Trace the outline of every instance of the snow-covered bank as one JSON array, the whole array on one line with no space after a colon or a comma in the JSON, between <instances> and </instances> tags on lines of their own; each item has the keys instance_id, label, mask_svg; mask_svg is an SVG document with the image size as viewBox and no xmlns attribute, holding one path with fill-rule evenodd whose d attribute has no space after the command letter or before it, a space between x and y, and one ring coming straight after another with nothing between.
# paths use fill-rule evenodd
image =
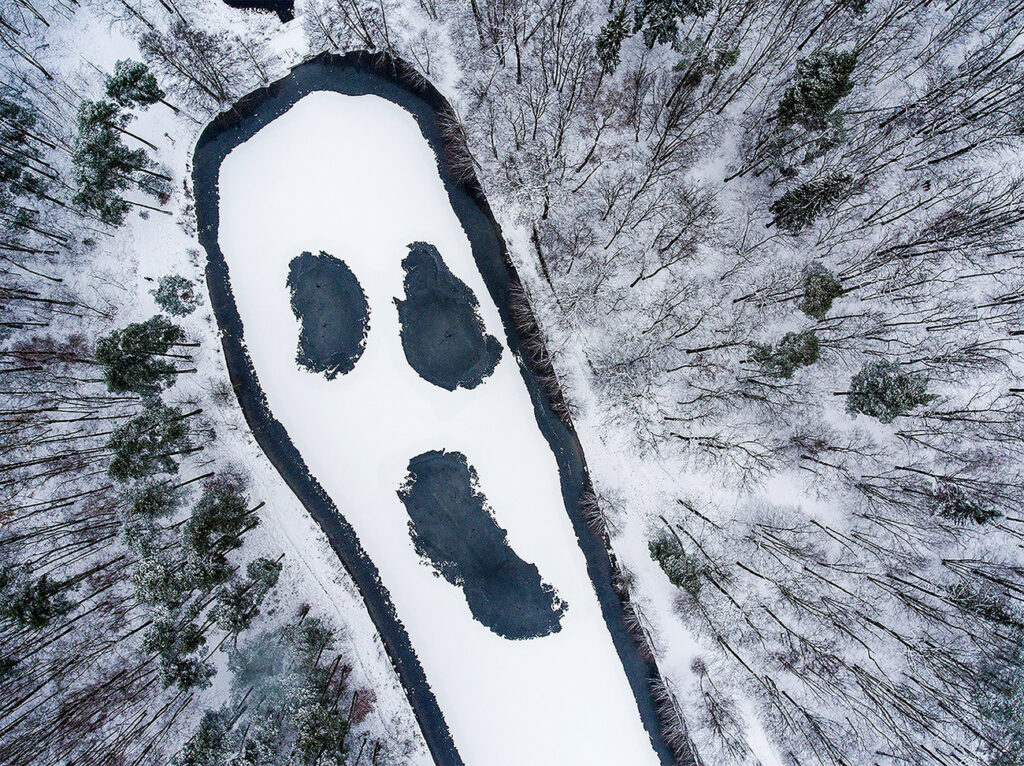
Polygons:
<instances>
[{"instance_id":1,"label":"snow-covered bank","mask_svg":"<svg viewBox=\"0 0 1024 766\"><path fill-rule=\"evenodd\" d=\"M431 150L409 114L383 99L316 92L230 154L221 168L220 246L231 270L232 285L252 360L270 404L315 475L355 527L395 601L465 760L471 763L656 763L562 503L555 459L537 426L528 394L512 357L504 354L493 375L475 390L444 391L423 381L404 361L393 299L403 294L401 261L410 242L425 241L439 248L449 268L477 294L487 331L502 337L500 319L475 266L468 240L448 202ZM500 638L472 619L461 591L433 574L416 554L407 529L408 518L397 495L410 458L429 449L460 450L473 462L497 520L519 556L535 565L568 604L560 633L517 643ZM365 353L351 373L331 382L294 365L298 325L289 308L286 266L297 253L322 249L344 259L364 286L373 318Z\"/></svg>"}]
</instances>

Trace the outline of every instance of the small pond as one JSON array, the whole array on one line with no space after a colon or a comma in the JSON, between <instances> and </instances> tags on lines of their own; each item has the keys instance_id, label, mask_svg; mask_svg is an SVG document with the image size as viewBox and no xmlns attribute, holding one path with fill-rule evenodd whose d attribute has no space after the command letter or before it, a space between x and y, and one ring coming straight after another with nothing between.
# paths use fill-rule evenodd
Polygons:
<instances>
[{"instance_id":1,"label":"small pond","mask_svg":"<svg viewBox=\"0 0 1024 766\"><path fill-rule=\"evenodd\" d=\"M578 503L590 484L575 434L553 412L511 318L510 291L516 280L498 228L478 187L454 181L437 158L445 156L436 114L445 102L430 86L407 86L399 65L364 54L319 57L295 68L289 76L245 98L206 129L195 148L194 177L200 239L208 254L207 279L230 374L245 416L261 447L321 528L359 588L438 764L667 764L673 759L662 737L649 685L657 673L641 656L624 626L622 604L613 590L608 552L583 519Z\"/></svg>"}]
</instances>

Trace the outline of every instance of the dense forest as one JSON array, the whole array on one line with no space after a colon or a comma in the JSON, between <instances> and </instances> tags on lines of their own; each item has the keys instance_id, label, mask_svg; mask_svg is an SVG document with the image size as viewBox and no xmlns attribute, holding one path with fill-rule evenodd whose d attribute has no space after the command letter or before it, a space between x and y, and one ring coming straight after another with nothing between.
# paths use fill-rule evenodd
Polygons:
<instances>
[{"instance_id":1,"label":"dense forest","mask_svg":"<svg viewBox=\"0 0 1024 766\"><path fill-rule=\"evenodd\" d=\"M590 460L597 495L591 520L609 535L637 639L650 648L664 681L657 694L681 763L1024 765L1024 446L1024 224L1024 1L1001 0L300 0L286 29L273 15L232 9L214 0L4 0L0 6L3 82L0 92L0 452L0 764L399 764L421 749L407 711L381 713L374 701L396 692L376 649L306 593L321 587L262 524L274 501L260 496L269 467L244 433L210 318L195 243L188 153L203 125L246 93L281 76L306 54L360 50L404 60L451 99L449 169L479 179L501 224L539 324L538 335ZM102 46L125 53L105 67L91 61Z\"/></svg>"}]
</instances>

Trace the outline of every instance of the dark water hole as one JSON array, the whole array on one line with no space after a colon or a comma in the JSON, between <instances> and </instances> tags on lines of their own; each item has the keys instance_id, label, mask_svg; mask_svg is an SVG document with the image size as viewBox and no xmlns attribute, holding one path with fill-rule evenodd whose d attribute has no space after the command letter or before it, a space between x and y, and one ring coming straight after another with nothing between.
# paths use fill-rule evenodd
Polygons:
<instances>
[{"instance_id":1,"label":"dark water hole","mask_svg":"<svg viewBox=\"0 0 1024 766\"><path fill-rule=\"evenodd\" d=\"M328 380L351 371L364 350L369 324L369 311L366 297L356 277L344 262L323 252L317 256L305 251L290 262L287 283L291 296L291 307L301 326L296 359L297 363L311 371L325 374Z\"/></svg>"},{"instance_id":2,"label":"dark water hole","mask_svg":"<svg viewBox=\"0 0 1024 766\"><path fill-rule=\"evenodd\" d=\"M508 639L526 639L547 635L560 630L560 619L567 606L547 583L543 582L536 566L521 559L509 545L506 533L496 522L478 485L477 473L460 452L431 451L413 458L409 464L407 482L398 493L410 517L409 527L417 552L431 562L437 572L452 584L462 588L474 618L496 633Z\"/></svg>"},{"instance_id":3,"label":"dark water hole","mask_svg":"<svg viewBox=\"0 0 1024 766\"><path fill-rule=\"evenodd\" d=\"M409 245L409 253L401 263L405 272L404 287L406 298L394 300L398 309L403 349L410 366L424 379L451 392L458 387L473 389L493 372L503 350L497 339L486 333L479 311L479 304L471 289L450 272L436 248L428 243L418 242Z\"/></svg>"}]
</instances>

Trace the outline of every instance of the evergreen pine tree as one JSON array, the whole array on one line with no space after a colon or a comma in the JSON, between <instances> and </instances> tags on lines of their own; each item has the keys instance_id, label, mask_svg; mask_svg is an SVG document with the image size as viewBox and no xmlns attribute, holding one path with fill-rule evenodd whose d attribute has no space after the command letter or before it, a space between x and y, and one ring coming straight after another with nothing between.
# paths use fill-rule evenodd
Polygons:
<instances>
[{"instance_id":1,"label":"evergreen pine tree","mask_svg":"<svg viewBox=\"0 0 1024 766\"><path fill-rule=\"evenodd\" d=\"M332 706L324 704L322 691L316 688L307 687L302 689L296 707L295 723L296 735L294 748L300 764L315 764L319 766L343 766L347 763L345 741L349 727L349 723L343 712Z\"/></svg>"},{"instance_id":2,"label":"evergreen pine tree","mask_svg":"<svg viewBox=\"0 0 1024 766\"><path fill-rule=\"evenodd\" d=\"M193 312L201 301L200 295L196 290L193 282L179 275L171 274L160 278L157 288L150 291L157 305L169 314L176 316L185 316Z\"/></svg>"},{"instance_id":3,"label":"evergreen pine tree","mask_svg":"<svg viewBox=\"0 0 1024 766\"><path fill-rule=\"evenodd\" d=\"M652 48L655 44L672 44L678 42L679 22L689 16L704 17L714 6L712 0L640 0L634 10L634 31L642 31L644 41L648 48Z\"/></svg>"},{"instance_id":4,"label":"evergreen pine tree","mask_svg":"<svg viewBox=\"0 0 1024 766\"><path fill-rule=\"evenodd\" d=\"M92 102L87 100L79 107L78 126L72 158L75 169L76 194L72 197L75 204L94 213L105 223L115 226L122 225L130 205L118 194L136 184L135 174L148 169L150 162L144 149L129 150L122 142L117 129L124 128L129 118L121 113L116 105L107 101Z\"/></svg>"},{"instance_id":5,"label":"evergreen pine tree","mask_svg":"<svg viewBox=\"0 0 1024 766\"><path fill-rule=\"evenodd\" d=\"M631 31L629 22L627 18L627 10L624 4L608 21L600 31L595 41L596 54L605 73L611 73L619 65L622 42L629 36Z\"/></svg>"},{"instance_id":6,"label":"evergreen pine tree","mask_svg":"<svg viewBox=\"0 0 1024 766\"><path fill-rule=\"evenodd\" d=\"M0 683L5 683L10 680L15 678L19 671L18 661L15 657L5 654L5 649L0 648Z\"/></svg>"},{"instance_id":7,"label":"evergreen pine tree","mask_svg":"<svg viewBox=\"0 0 1024 766\"><path fill-rule=\"evenodd\" d=\"M173 514L180 504L180 493L177 488L166 482L158 482L150 481L134 487L127 492L130 513L134 516L139 516L150 519L162 518Z\"/></svg>"},{"instance_id":8,"label":"evergreen pine tree","mask_svg":"<svg viewBox=\"0 0 1024 766\"><path fill-rule=\"evenodd\" d=\"M133 479L144 479L156 472L176 473L179 467L174 456L190 448L188 425L180 410L174 407L169 407L157 400L148 401L141 413L114 431L106 444L114 453L108 468L109 476L120 483Z\"/></svg>"},{"instance_id":9,"label":"evergreen pine tree","mask_svg":"<svg viewBox=\"0 0 1024 766\"><path fill-rule=\"evenodd\" d=\"M230 730L229 723L229 716L220 711L206 711L203 716L196 731L184 744L181 750L173 759L173 766L225 766L229 750L226 746ZM239 763L250 763L250 761L240 761Z\"/></svg>"},{"instance_id":10,"label":"evergreen pine tree","mask_svg":"<svg viewBox=\"0 0 1024 766\"><path fill-rule=\"evenodd\" d=\"M158 618L147 631L142 644L144 651L157 654L162 685L165 689L175 684L183 692L196 688L207 688L216 670L197 655L206 644L206 639L198 627L193 623L189 622L183 625L173 618Z\"/></svg>"},{"instance_id":11,"label":"evergreen pine tree","mask_svg":"<svg viewBox=\"0 0 1024 766\"><path fill-rule=\"evenodd\" d=\"M798 306L801 311L813 318L823 320L830 309L834 300L843 293L842 285L836 276L824 266L817 261L808 266L804 273L802 282L803 294Z\"/></svg>"},{"instance_id":12,"label":"evergreen pine tree","mask_svg":"<svg viewBox=\"0 0 1024 766\"><path fill-rule=\"evenodd\" d=\"M320 619L305 620L298 624L289 624L286 633L287 640L295 646L297 654L307 662L315 661L315 655L320 653L322 649L330 648L334 643L334 633L327 623Z\"/></svg>"},{"instance_id":13,"label":"evergreen pine tree","mask_svg":"<svg viewBox=\"0 0 1024 766\"><path fill-rule=\"evenodd\" d=\"M40 630L48 626L53 619L68 613L74 608L74 604L67 595L67 587L60 583L52 581L46 573L33 580L30 568L26 565L0 565L0 616L7 618L26 628L33 630Z\"/></svg>"},{"instance_id":14,"label":"evergreen pine tree","mask_svg":"<svg viewBox=\"0 0 1024 766\"><path fill-rule=\"evenodd\" d=\"M838 4L851 13L856 16L862 16L867 10L870 0L839 0Z\"/></svg>"},{"instance_id":15,"label":"evergreen pine tree","mask_svg":"<svg viewBox=\"0 0 1024 766\"><path fill-rule=\"evenodd\" d=\"M335 640L332 629L317 617L306 618L262 633L236 645L229 653L228 664L231 671L231 703L215 713L207 713L196 731L173 762L175 766L225 766L224 753L233 754L232 764L287 764L291 766L343 766L351 761L346 739L351 726L346 706L338 703L343 698L345 674L336 672L338 664L325 659ZM231 725L237 718L242 719L233 730Z\"/></svg>"},{"instance_id":16,"label":"evergreen pine tree","mask_svg":"<svg viewBox=\"0 0 1024 766\"><path fill-rule=\"evenodd\" d=\"M0 190L14 199L25 196L37 198L45 196L47 184L43 176L33 168L32 163L41 163L43 156L36 141L31 138L37 127L38 113L32 104L13 91L0 92L0 144L6 149L0 156Z\"/></svg>"},{"instance_id":17,"label":"evergreen pine tree","mask_svg":"<svg viewBox=\"0 0 1024 766\"><path fill-rule=\"evenodd\" d=\"M187 599L191 585L188 581L180 557L166 550L154 550L145 554L132 570L131 578L138 600L143 603L158 606L169 611L177 610Z\"/></svg>"},{"instance_id":18,"label":"evergreen pine tree","mask_svg":"<svg viewBox=\"0 0 1024 766\"><path fill-rule=\"evenodd\" d=\"M137 107L146 108L162 100L165 94L159 87L156 79L145 63L131 60L120 60L116 62L113 75L106 79L106 95L123 108Z\"/></svg>"},{"instance_id":19,"label":"evergreen pine tree","mask_svg":"<svg viewBox=\"0 0 1024 766\"><path fill-rule=\"evenodd\" d=\"M236 635L248 628L257 613L258 605L251 597L252 591L252 583L244 580L235 580L228 583L216 592L216 601L210 612L211 617L218 628L232 635Z\"/></svg>"},{"instance_id":20,"label":"evergreen pine tree","mask_svg":"<svg viewBox=\"0 0 1024 766\"><path fill-rule=\"evenodd\" d=\"M969 523L984 524L999 518L1001 514L996 510L975 501L957 484L947 481L940 481L935 490L933 499L935 511L938 515L951 520L958 524L965 524Z\"/></svg>"},{"instance_id":21,"label":"evergreen pine tree","mask_svg":"<svg viewBox=\"0 0 1024 766\"><path fill-rule=\"evenodd\" d=\"M258 558L247 565L246 578L232 581L220 589L217 594L217 602L211 613L218 627L227 632L236 635L250 626L268 592L276 585L282 567L281 563L265 558Z\"/></svg>"},{"instance_id":22,"label":"evergreen pine tree","mask_svg":"<svg viewBox=\"0 0 1024 766\"><path fill-rule=\"evenodd\" d=\"M752 359L760 365L764 373L768 376L787 379L792 377L797 368L815 363L819 357L819 342L816 334L811 330L786 333L778 343L771 345L753 344Z\"/></svg>"},{"instance_id":23,"label":"evergreen pine tree","mask_svg":"<svg viewBox=\"0 0 1024 766\"><path fill-rule=\"evenodd\" d=\"M981 671L975 693L979 698L979 708L992 732L985 745L988 766L1024 766L1024 633L1019 628L1011 634L1015 646L1012 651L992 655Z\"/></svg>"},{"instance_id":24,"label":"evergreen pine tree","mask_svg":"<svg viewBox=\"0 0 1024 766\"><path fill-rule=\"evenodd\" d=\"M860 413L874 417L884 423L890 423L897 417L907 414L918 406L928 403L936 397L927 393L927 381L921 376L901 370L899 365L890 361L867 362L857 374L853 376L847 396L847 411L852 414Z\"/></svg>"},{"instance_id":25,"label":"evergreen pine tree","mask_svg":"<svg viewBox=\"0 0 1024 766\"><path fill-rule=\"evenodd\" d=\"M231 478L218 478L206 482L202 495L196 503L189 519L183 527L182 546L186 559L186 570L191 581L201 588L210 588L230 578L231 568L226 559L227 552L240 546L242 535L250 528L258 524L258 516L249 516L243 488L238 480Z\"/></svg>"},{"instance_id":26,"label":"evergreen pine tree","mask_svg":"<svg viewBox=\"0 0 1024 766\"><path fill-rule=\"evenodd\" d=\"M779 104L777 117L779 128L783 130L797 124L808 130L823 130L829 126L833 111L840 101L850 93L853 87L851 75L856 65L857 57L854 52L819 51L808 57L797 61L795 81L786 89Z\"/></svg>"},{"instance_id":27,"label":"evergreen pine tree","mask_svg":"<svg viewBox=\"0 0 1024 766\"><path fill-rule=\"evenodd\" d=\"M808 181L788 191L770 205L774 223L790 234L797 234L812 223L823 213L835 208L846 195L852 183L852 177L847 174L833 172L819 179Z\"/></svg>"},{"instance_id":28,"label":"evergreen pine tree","mask_svg":"<svg viewBox=\"0 0 1024 766\"><path fill-rule=\"evenodd\" d=\"M673 585L683 588L695 596L700 592L702 584L701 579L701 568L697 562L683 550L678 541L673 536L663 533L650 542L648 547L652 557L659 565Z\"/></svg>"},{"instance_id":29,"label":"evergreen pine tree","mask_svg":"<svg viewBox=\"0 0 1024 766\"><path fill-rule=\"evenodd\" d=\"M164 317L157 315L143 322L130 324L99 339L96 346L95 357L104 367L104 378L110 391L117 393L134 392L145 396L154 395L172 382L175 369L174 365L165 359L153 358L167 354L171 347L184 339L184 331Z\"/></svg>"},{"instance_id":30,"label":"evergreen pine tree","mask_svg":"<svg viewBox=\"0 0 1024 766\"><path fill-rule=\"evenodd\" d=\"M131 516L122 519L119 532L122 543L136 556L143 560L154 554L162 544L161 527L151 518L140 516Z\"/></svg>"},{"instance_id":31,"label":"evergreen pine tree","mask_svg":"<svg viewBox=\"0 0 1024 766\"><path fill-rule=\"evenodd\" d=\"M255 593L265 596L268 591L276 586L283 566L280 562L264 557L260 557L246 564L246 576L254 585Z\"/></svg>"}]
</instances>

